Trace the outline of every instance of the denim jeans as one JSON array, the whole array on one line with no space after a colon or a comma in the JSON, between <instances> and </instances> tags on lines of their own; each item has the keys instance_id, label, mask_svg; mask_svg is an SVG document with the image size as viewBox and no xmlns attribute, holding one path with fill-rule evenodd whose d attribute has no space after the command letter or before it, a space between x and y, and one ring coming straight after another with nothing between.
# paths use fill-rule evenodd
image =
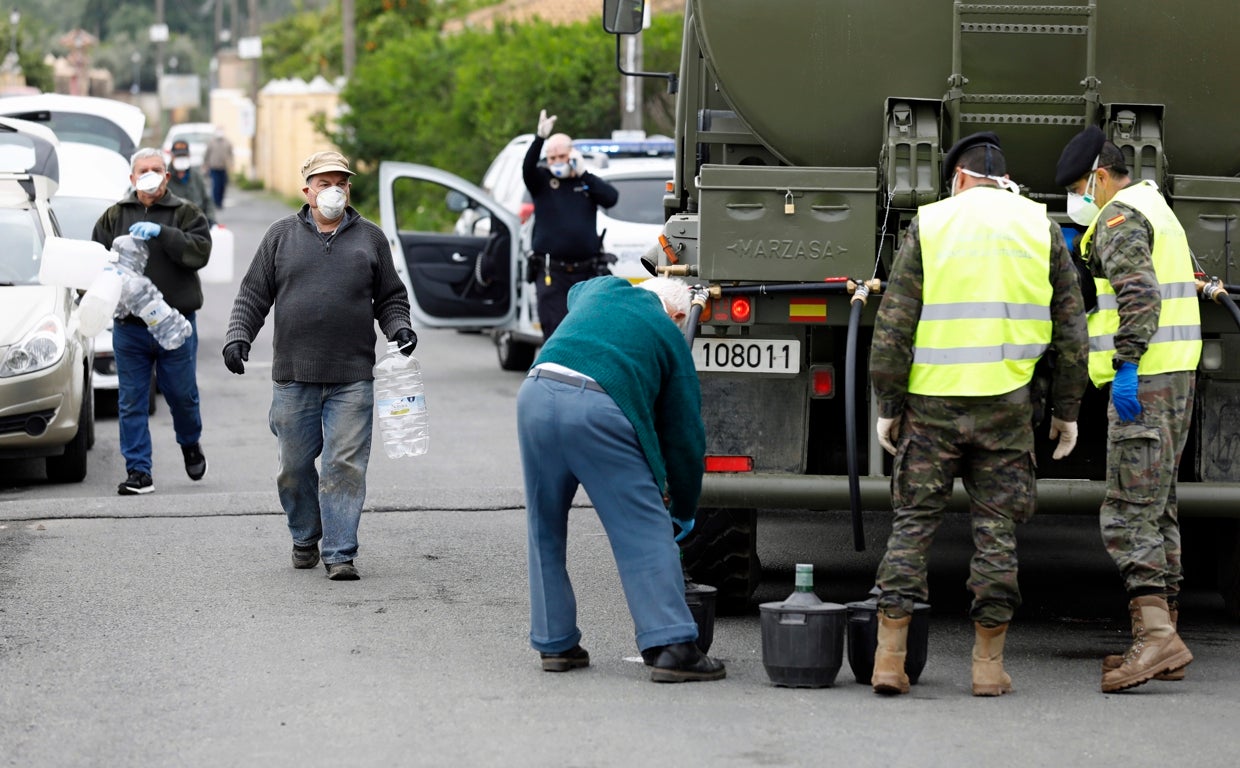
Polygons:
<instances>
[{"instance_id":1,"label":"denim jeans","mask_svg":"<svg viewBox=\"0 0 1240 768\"><path fill-rule=\"evenodd\" d=\"M212 197L214 206L218 209L223 207L224 196L228 181L228 169L209 169L210 176L212 184Z\"/></svg>"},{"instance_id":2,"label":"denim jeans","mask_svg":"<svg viewBox=\"0 0 1240 768\"><path fill-rule=\"evenodd\" d=\"M126 470L152 474L152 445L149 427L149 407L152 368L171 413L177 442L183 446L199 443L202 431L198 388L196 380L196 357L198 342L195 313L185 315L195 330L187 340L175 350L162 349L145 326L115 321L113 328L113 346L118 375L118 419L121 451L126 463Z\"/></svg>"},{"instance_id":3,"label":"denim jeans","mask_svg":"<svg viewBox=\"0 0 1240 768\"><path fill-rule=\"evenodd\" d=\"M587 490L610 543L634 626L638 649L697 640L698 630L684 597L684 580L671 520L631 422L607 394L544 378L526 379L519 391L517 405L518 428L527 503L529 573L531 609L531 645L536 651L552 653L571 649L582 637L576 622L576 602L566 565L568 511L579 483Z\"/></svg>"},{"instance_id":4,"label":"denim jeans","mask_svg":"<svg viewBox=\"0 0 1240 768\"><path fill-rule=\"evenodd\" d=\"M275 382L269 424L278 444L277 490L295 546L309 546L321 541L321 559L326 564L353 561L358 551L357 533L366 491L366 475L371 447L373 411L373 381L366 380L342 384ZM322 454L321 478L315 463Z\"/></svg>"}]
</instances>

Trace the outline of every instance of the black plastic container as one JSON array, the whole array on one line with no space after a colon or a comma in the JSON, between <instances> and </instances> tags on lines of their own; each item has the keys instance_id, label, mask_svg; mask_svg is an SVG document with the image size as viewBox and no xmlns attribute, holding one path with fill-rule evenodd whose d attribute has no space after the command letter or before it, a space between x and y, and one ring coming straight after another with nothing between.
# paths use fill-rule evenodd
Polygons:
<instances>
[{"instance_id":1,"label":"black plastic container","mask_svg":"<svg viewBox=\"0 0 1240 768\"><path fill-rule=\"evenodd\" d=\"M845 605L818 601L816 605L790 601L764 603L760 605L763 661L764 667L773 685L788 687L829 687L833 684L842 666L846 617Z\"/></svg>"},{"instance_id":2,"label":"black plastic container","mask_svg":"<svg viewBox=\"0 0 1240 768\"><path fill-rule=\"evenodd\" d=\"M696 644L702 653L707 653L713 641L713 633L715 620L717 591L714 587L696 583L686 580L685 591L686 602L698 627L698 636Z\"/></svg>"},{"instance_id":3,"label":"black plastic container","mask_svg":"<svg viewBox=\"0 0 1240 768\"><path fill-rule=\"evenodd\" d=\"M848 660L856 682L870 686L877 644L877 601L875 597L864 601L847 603ZM911 684L917 683L927 661L930 614L930 604L916 603L909 629L905 670Z\"/></svg>"}]
</instances>

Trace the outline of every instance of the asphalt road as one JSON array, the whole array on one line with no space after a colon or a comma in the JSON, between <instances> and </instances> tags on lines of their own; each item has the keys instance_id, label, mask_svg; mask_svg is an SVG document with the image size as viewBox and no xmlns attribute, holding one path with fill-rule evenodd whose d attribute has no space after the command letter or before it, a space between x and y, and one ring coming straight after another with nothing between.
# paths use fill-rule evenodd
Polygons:
<instances>
[{"instance_id":1,"label":"asphalt road","mask_svg":"<svg viewBox=\"0 0 1240 768\"><path fill-rule=\"evenodd\" d=\"M856 554L842 513L765 513L759 530L765 581L747 613L717 619L711 652L729 665L725 682L656 686L636 656L632 630L605 537L583 494L570 523L570 563L592 667L564 675L543 674L528 644L524 519L513 410L521 375L500 371L488 337L422 329L418 354L426 374L432 429L430 454L396 462L374 453L362 529L361 582L338 583L288 565L290 540L273 490L274 440L265 426L269 392L269 327L255 346L247 376L229 375L218 356L235 284L209 287L200 319L200 376L210 473L200 484L185 478L165 406L153 417L156 493L145 497L117 497L114 487L124 473L113 420L101 420L86 483L49 486L37 464L0 464L0 766L297 766L316 763L373 766L949 766L967 765L1234 766L1233 724L1240 699L1240 649L1217 594L1196 587L1185 594L1182 631L1196 658L1184 683L1152 683L1127 694L1103 695L1098 690L1100 656L1124 648L1127 628L1123 593L1091 519L1044 516L1021 529L1023 605L1009 635L1007 662L1017 692L992 701L969 696L968 535L962 518L946 524L932 553L932 616L928 664L910 696L885 700L855 682L846 661L831 689L773 687L763 667L758 603L787 596L796 562L813 562L818 595L839 604L865 597L890 523L888 514L867 514L867 551ZM239 274L267 224L288 209L259 194L233 192L221 218L238 236Z\"/></svg>"}]
</instances>

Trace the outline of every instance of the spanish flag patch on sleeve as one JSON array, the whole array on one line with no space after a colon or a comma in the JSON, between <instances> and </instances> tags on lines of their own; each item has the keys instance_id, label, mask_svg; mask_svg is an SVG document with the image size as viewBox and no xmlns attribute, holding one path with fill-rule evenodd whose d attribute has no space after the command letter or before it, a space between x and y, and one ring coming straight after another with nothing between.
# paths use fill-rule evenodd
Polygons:
<instances>
[{"instance_id":1,"label":"spanish flag patch on sleeve","mask_svg":"<svg viewBox=\"0 0 1240 768\"><path fill-rule=\"evenodd\" d=\"M1124 214L1118 214L1106 220L1106 224L1108 228L1112 228L1126 221L1126 218Z\"/></svg>"}]
</instances>

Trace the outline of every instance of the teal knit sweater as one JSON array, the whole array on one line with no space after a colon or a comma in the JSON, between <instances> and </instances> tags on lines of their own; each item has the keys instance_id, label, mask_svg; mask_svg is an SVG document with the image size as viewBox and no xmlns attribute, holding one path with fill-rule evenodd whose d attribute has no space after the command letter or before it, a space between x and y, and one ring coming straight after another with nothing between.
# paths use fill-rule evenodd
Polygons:
<instances>
[{"instance_id":1,"label":"teal knit sweater","mask_svg":"<svg viewBox=\"0 0 1240 768\"><path fill-rule=\"evenodd\" d=\"M596 380L632 423L656 482L671 498L671 516L684 519L696 514L704 469L705 431L700 412L700 388L690 349L678 327L667 315L658 297L652 292L637 288L624 279L606 275L572 286L568 295L568 316L544 345L535 363L558 363Z\"/></svg>"}]
</instances>

